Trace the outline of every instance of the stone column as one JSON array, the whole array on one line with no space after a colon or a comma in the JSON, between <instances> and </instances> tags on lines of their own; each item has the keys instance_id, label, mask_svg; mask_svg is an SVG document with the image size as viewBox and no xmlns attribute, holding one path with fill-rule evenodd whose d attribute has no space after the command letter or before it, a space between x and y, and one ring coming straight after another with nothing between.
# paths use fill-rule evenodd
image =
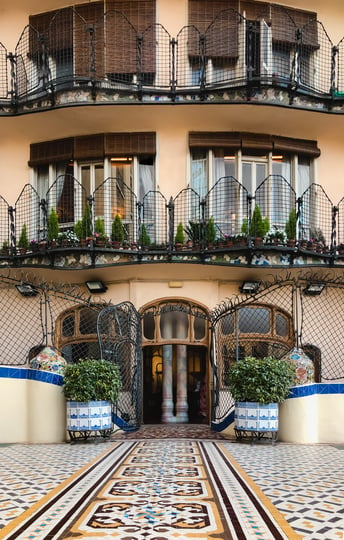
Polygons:
<instances>
[{"instance_id":1,"label":"stone column","mask_svg":"<svg viewBox=\"0 0 344 540\"><path fill-rule=\"evenodd\" d=\"M162 423L172 423L176 421L176 418L173 413L174 408L173 395L173 377L172 364L173 354L172 345L163 345L163 370L162 393Z\"/></svg>"},{"instance_id":2,"label":"stone column","mask_svg":"<svg viewBox=\"0 0 344 540\"><path fill-rule=\"evenodd\" d=\"M176 414L176 422L188 422L188 412L187 389L187 345L176 345L177 361L177 391Z\"/></svg>"}]
</instances>

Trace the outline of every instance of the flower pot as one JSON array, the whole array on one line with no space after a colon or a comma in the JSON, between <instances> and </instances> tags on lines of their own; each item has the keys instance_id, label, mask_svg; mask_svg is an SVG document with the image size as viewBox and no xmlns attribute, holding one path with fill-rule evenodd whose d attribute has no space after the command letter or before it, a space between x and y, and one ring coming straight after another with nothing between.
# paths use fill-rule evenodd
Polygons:
<instances>
[{"instance_id":1,"label":"flower pot","mask_svg":"<svg viewBox=\"0 0 344 540\"><path fill-rule=\"evenodd\" d=\"M240 431L263 432L278 432L278 404L276 403L265 405L255 402L237 402L235 406L235 429Z\"/></svg>"},{"instance_id":2,"label":"flower pot","mask_svg":"<svg viewBox=\"0 0 344 540\"><path fill-rule=\"evenodd\" d=\"M112 430L113 425L112 422L112 408L111 403L104 401L76 402L78 401L66 401L67 413L67 430L70 432L86 432L95 431Z\"/></svg>"}]
</instances>

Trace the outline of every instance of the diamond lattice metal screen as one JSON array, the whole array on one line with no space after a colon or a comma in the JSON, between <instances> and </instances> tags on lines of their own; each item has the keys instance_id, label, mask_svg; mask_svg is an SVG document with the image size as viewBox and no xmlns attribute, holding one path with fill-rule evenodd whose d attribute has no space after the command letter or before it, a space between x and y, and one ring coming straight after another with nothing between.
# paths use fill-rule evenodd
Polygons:
<instances>
[{"instance_id":1,"label":"diamond lattice metal screen","mask_svg":"<svg viewBox=\"0 0 344 540\"><path fill-rule=\"evenodd\" d=\"M219 423L225 419L234 407L234 402L228 388L227 379L231 366L236 360L249 355L260 357L271 355L281 359L293 346L302 347L311 358L316 366L319 382L334 381L344 377L344 336L340 330L343 319L344 283L342 278L322 278L325 287L321 295L314 296L305 294L306 285L313 281L320 282L319 276L305 275L295 279L288 279L272 283L262 284L259 294L245 298L238 298L221 304L212 312L213 328L213 376L212 421Z\"/></svg>"},{"instance_id":2,"label":"diamond lattice metal screen","mask_svg":"<svg viewBox=\"0 0 344 540\"><path fill-rule=\"evenodd\" d=\"M125 430L138 428L141 421L141 410L142 406L141 387L142 354L141 337L141 320L139 314L130 302L125 302L114 306L109 306L105 308L99 313L97 326L101 353L101 357L109 361L117 363L120 368L122 386L117 404L117 413L119 417L121 425Z\"/></svg>"}]
</instances>

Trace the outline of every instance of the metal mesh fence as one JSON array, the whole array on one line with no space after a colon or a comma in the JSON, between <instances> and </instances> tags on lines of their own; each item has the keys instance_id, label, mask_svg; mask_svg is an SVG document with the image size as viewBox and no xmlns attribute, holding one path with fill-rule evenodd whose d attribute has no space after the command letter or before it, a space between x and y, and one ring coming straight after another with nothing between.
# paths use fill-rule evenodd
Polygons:
<instances>
[{"instance_id":1,"label":"metal mesh fence","mask_svg":"<svg viewBox=\"0 0 344 540\"><path fill-rule=\"evenodd\" d=\"M32 240L37 241L41 236L42 230L41 232L40 205L40 199L37 192L31 185L27 184L24 187L15 204L15 218L16 244L19 249L28 249L29 245Z\"/></svg>"},{"instance_id":2,"label":"metal mesh fence","mask_svg":"<svg viewBox=\"0 0 344 540\"><path fill-rule=\"evenodd\" d=\"M316 184L312 184L301 197L301 201L299 225L300 238L310 240L316 243L320 243L323 245L330 246L332 242L332 204L322 187Z\"/></svg>"},{"instance_id":3,"label":"metal mesh fence","mask_svg":"<svg viewBox=\"0 0 344 540\"><path fill-rule=\"evenodd\" d=\"M218 238L232 237L240 233L243 221L248 219L248 194L246 188L242 185L233 177L224 177L219 179L213 187L208 193L205 198L205 205L206 219L214 218Z\"/></svg>"},{"instance_id":4,"label":"metal mesh fence","mask_svg":"<svg viewBox=\"0 0 344 540\"><path fill-rule=\"evenodd\" d=\"M110 306L103 309L98 316L98 334L102 358L115 363L119 366L121 375L122 386L117 404L117 408L121 418L126 422L127 427L134 428L138 426L141 420L142 408L141 388L142 380L141 320L139 314L130 302L125 302L116 306Z\"/></svg>"},{"instance_id":5,"label":"metal mesh fence","mask_svg":"<svg viewBox=\"0 0 344 540\"><path fill-rule=\"evenodd\" d=\"M154 191L149 191L144 197L142 202L141 219L141 223L144 224L150 239L152 248L166 247L168 240L168 232L169 228L167 202L164 196L160 192Z\"/></svg>"},{"instance_id":6,"label":"metal mesh fence","mask_svg":"<svg viewBox=\"0 0 344 540\"><path fill-rule=\"evenodd\" d=\"M272 231L285 231L285 226L291 210L296 208L296 195L294 190L290 184L281 176L277 175L270 175L258 187L255 194L255 202L259 207L263 216L268 218L270 229Z\"/></svg>"},{"instance_id":7,"label":"metal mesh fence","mask_svg":"<svg viewBox=\"0 0 344 540\"><path fill-rule=\"evenodd\" d=\"M246 299L239 298L223 303L212 312L214 332L213 403L213 420L219 422L225 418L235 405L227 385L228 375L232 364L237 360L246 356L262 357L270 355L280 359L294 346L302 347L312 360L319 375L319 382L332 381L344 378L343 361L343 335L338 329L342 327L344 291L344 283L340 280L323 279L325 287L321 295L314 296L305 294L304 291L307 281L312 281L312 275L299 280L286 280L264 285L259 293ZM313 279L319 281L319 277L313 276Z\"/></svg>"},{"instance_id":8,"label":"metal mesh fence","mask_svg":"<svg viewBox=\"0 0 344 540\"><path fill-rule=\"evenodd\" d=\"M137 29L136 23L118 10L105 12L94 6L78 6L31 18L33 23L24 28L15 49L15 69L12 76L15 80L10 83L8 75L11 71L11 59L4 48L0 49L0 98L9 100L10 84L15 88L15 98L19 100L36 95L51 95L58 89L88 86L133 92L149 91L153 88L172 91L172 96L179 92L191 91L201 93L221 88L248 87L268 84L289 90L319 96L340 98L344 92L343 67L343 39L335 47L322 23L313 18L313 14L272 4L270 13L263 6L253 15L244 16L233 9L213 10L214 17L211 21L199 20L198 25L183 26L174 39L162 25L153 23L144 28Z\"/></svg>"},{"instance_id":9,"label":"metal mesh fence","mask_svg":"<svg viewBox=\"0 0 344 540\"><path fill-rule=\"evenodd\" d=\"M8 96L9 91L8 80L9 67L10 67L7 62L7 57L8 53L6 49L0 41L0 99L6 99Z\"/></svg>"}]
</instances>

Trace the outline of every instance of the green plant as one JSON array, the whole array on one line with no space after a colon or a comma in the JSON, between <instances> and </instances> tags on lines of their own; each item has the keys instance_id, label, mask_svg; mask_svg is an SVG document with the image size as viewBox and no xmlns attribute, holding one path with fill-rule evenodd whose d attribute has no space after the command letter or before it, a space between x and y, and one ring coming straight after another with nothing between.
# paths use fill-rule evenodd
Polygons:
<instances>
[{"instance_id":1,"label":"green plant","mask_svg":"<svg viewBox=\"0 0 344 540\"><path fill-rule=\"evenodd\" d=\"M177 229L175 237L175 243L178 244L183 244L184 242L185 235L184 234L184 228L182 223L179 223L177 227Z\"/></svg>"},{"instance_id":2,"label":"green plant","mask_svg":"<svg viewBox=\"0 0 344 540\"><path fill-rule=\"evenodd\" d=\"M290 211L288 219L285 225L285 230L288 240L294 240L296 239L296 235L297 215L296 211L294 208Z\"/></svg>"},{"instance_id":3,"label":"green plant","mask_svg":"<svg viewBox=\"0 0 344 540\"><path fill-rule=\"evenodd\" d=\"M114 241L122 243L124 241L125 235L124 228L122 222L121 216L118 214L116 214L114 219L112 223L111 239Z\"/></svg>"},{"instance_id":4,"label":"green plant","mask_svg":"<svg viewBox=\"0 0 344 540\"><path fill-rule=\"evenodd\" d=\"M87 238L92 236L91 212L91 209L89 203L86 203L86 204L81 222L82 222L82 234L83 234L82 238Z\"/></svg>"},{"instance_id":5,"label":"green plant","mask_svg":"<svg viewBox=\"0 0 344 540\"><path fill-rule=\"evenodd\" d=\"M74 226L74 232L77 237L79 240L86 237L83 236L83 225L81 220L80 220L76 222Z\"/></svg>"},{"instance_id":6,"label":"green plant","mask_svg":"<svg viewBox=\"0 0 344 540\"><path fill-rule=\"evenodd\" d=\"M139 243L143 246L147 247L150 246L151 242L151 240L146 228L147 227L143 224L141 224L139 232Z\"/></svg>"},{"instance_id":7,"label":"green plant","mask_svg":"<svg viewBox=\"0 0 344 540\"><path fill-rule=\"evenodd\" d=\"M95 223L95 234L99 237L104 238L105 236L105 230L103 220L99 217L97 217Z\"/></svg>"},{"instance_id":8,"label":"green plant","mask_svg":"<svg viewBox=\"0 0 344 540\"><path fill-rule=\"evenodd\" d=\"M227 381L230 390L233 397L236 402L242 401L257 402L263 404L276 403L280 403L284 401L288 395L290 387L293 385L295 376L295 367L290 361L277 359L271 357L257 358L249 356L237 361L230 369Z\"/></svg>"},{"instance_id":9,"label":"green plant","mask_svg":"<svg viewBox=\"0 0 344 540\"><path fill-rule=\"evenodd\" d=\"M269 232L266 234L265 239L266 242L272 242L276 240L278 244L284 244L286 240L286 233L283 231L276 229L276 230Z\"/></svg>"},{"instance_id":10,"label":"green plant","mask_svg":"<svg viewBox=\"0 0 344 540\"><path fill-rule=\"evenodd\" d=\"M48 240L51 241L55 241L58 239L59 233L59 229L58 216L56 210L52 207L48 216L47 224L48 232Z\"/></svg>"},{"instance_id":11,"label":"green plant","mask_svg":"<svg viewBox=\"0 0 344 540\"><path fill-rule=\"evenodd\" d=\"M205 239L207 243L208 244L212 244L215 242L216 238L216 229L213 217L211 217L207 220L205 230Z\"/></svg>"},{"instance_id":12,"label":"green plant","mask_svg":"<svg viewBox=\"0 0 344 540\"><path fill-rule=\"evenodd\" d=\"M21 231L20 237L18 243L18 247L23 249L27 249L29 247L29 243L28 239L27 230L26 224L23 224Z\"/></svg>"},{"instance_id":13,"label":"green plant","mask_svg":"<svg viewBox=\"0 0 344 540\"><path fill-rule=\"evenodd\" d=\"M201 241L202 235L202 223L200 222L192 221L190 220L188 225L184 229L190 241L194 243L198 243Z\"/></svg>"},{"instance_id":14,"label":"green plant","mask_svg":"<svg viewBox=\"0 0 344 540\"><path fill-rule=\"evenodd\" d=\"M6 240L4 240L2 244L2 251L6 252L7 250L8 252L9 246L9 242Z\"/></svg>"},{"instance_id":15,"label":"green plant","mask_svg":"<svg viewBox=\"0 0 344 540\"><path fill-rule=\"evenodd\" d=\"M83 402L103 400L113 403L117 400L121 384L120 372L117 364L103 360L93 359L80 359L77 363L67 365L64 370L64 374L63 391L66 399L69 400Z\"/></svg>"},{"instance_id":16,"label":"green plant","mask_svg":"<svg viewBox=\"0 0 344 540\"><path fill-rule=\"evenodd\" d=\"M270 226L268 218L262 216L260 208L258 205L255 205L252 215L250 233L251 236L256 237L263 237L269 232Z\"/></svg>"}]
</instances>

